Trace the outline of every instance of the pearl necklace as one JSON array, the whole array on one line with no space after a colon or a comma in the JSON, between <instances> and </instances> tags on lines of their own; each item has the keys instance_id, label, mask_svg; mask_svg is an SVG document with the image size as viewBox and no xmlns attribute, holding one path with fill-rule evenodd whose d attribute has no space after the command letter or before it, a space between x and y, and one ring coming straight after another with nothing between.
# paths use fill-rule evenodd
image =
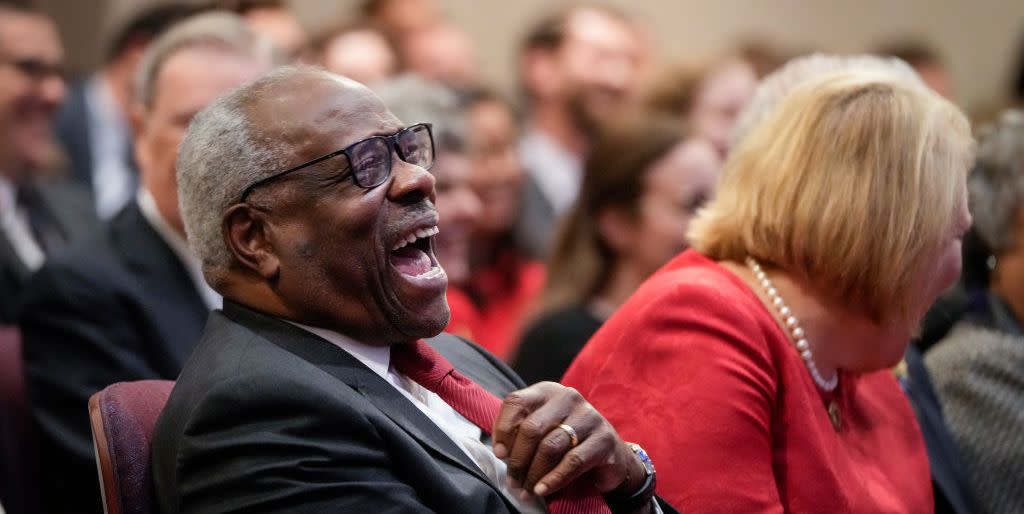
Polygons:
<instances>
[{"instance_id":1,"label":"pearl necklace","mask_svg":"<svg viewBox=\"0 0 1024 514\"><path fill-rule=\"evenodd\" d=\"M763 288L781 317L795 342L795 346L803 360L814 382L823 390L827 392L834 391L838 385L838 373L826 380L819 371L813 359L813 355L804 332L797 319L783 300L776 289L759 264L754 258L748 256L745 263L751 270Z\"/></svg>"}]
</instances>

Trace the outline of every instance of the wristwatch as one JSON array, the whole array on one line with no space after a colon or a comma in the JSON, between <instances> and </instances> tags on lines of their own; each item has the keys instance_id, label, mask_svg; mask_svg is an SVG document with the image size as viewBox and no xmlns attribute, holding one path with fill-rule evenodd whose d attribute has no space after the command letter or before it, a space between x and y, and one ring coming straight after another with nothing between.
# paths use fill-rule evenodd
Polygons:
<instances>
[{"instance_id":1,"label":"wristwatch","mask_svg":"<svg viewBox=\"0 0 1024 514\"><path fill-rule=\"evenodd\" d=\"M656 481L656 471L651 459L641 446L635 443L626 442L627 446L631 449L636 457L642 464L645 470L645 479L642 486L638 491L628 495L622 493L605 495L605 500L613 512L632 512L650 503L655 493Z\"/></svg>"}]
</instances>

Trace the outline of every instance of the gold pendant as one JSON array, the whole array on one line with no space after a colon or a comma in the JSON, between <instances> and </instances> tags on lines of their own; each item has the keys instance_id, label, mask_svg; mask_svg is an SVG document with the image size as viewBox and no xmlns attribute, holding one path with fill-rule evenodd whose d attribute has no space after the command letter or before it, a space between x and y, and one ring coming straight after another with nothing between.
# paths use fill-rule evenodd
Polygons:
<instances>
[{"instance_id":1,"label":"gold pendant","mask_svg":"<svg viewBox=\"0 0 1024 514\"><path fill-rule=\"evenodd\" d=\"M841 429L841 415L839 407L837 403L834 400L829 402L827 410L830 419L835 430L838 431Z\"/></svg>"}]
</instances>

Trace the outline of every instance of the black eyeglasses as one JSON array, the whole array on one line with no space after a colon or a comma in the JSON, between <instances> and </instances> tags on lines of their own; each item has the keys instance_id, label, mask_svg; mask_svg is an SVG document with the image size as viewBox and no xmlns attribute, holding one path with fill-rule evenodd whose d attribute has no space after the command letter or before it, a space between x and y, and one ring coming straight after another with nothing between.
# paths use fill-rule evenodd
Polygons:
<instances>
[{"instance_id":1,"label":"black eyeglasses","mask_svg":"<svg viewBox=\"0 0 1024 514\"><path fill-rule=\"evenodd\" d=\"M397 154L399 158L406 162L429 170L434 162L434 145L431 123L422 123L407 127L390 136L374 136L354 143L345 148L314 159L260 180L248 186L243 192L239 201L243 203L253 189L270 181L299 170L319 163L343 154L350 163L339 178L351 173L355 185L367 189L371 189L385 182L390 175L392 167L392 153Z\"/></svg>"}]
</instances>

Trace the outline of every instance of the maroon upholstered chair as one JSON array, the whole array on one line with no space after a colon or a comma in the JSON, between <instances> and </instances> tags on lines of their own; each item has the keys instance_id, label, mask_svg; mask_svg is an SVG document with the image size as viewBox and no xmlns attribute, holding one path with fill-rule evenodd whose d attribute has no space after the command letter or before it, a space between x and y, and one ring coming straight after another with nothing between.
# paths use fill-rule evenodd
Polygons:
<instances>
[{"instance_id":1,"label":"maroon upholstered chair","mask_svg":"<svg viewBox=\"0 0 1024 514\"><path fill-rule=\"evenodd\" d=\"M1 326L0 331L0 500L8 514L38 513L38 486L34 443L30 435L31 420L25 389L25 376L20 335L16 327Z\"/></svg>"},{"instance_id":2,"label":"maroon upholstered chair","mask_svg":"<svg viewBox=\"0 0 1024 514\"><path fill-rule=\"evenodd\" d=\"M106 514L148 514L156 511L153 495L150 462L151 441L156 421L166 403L175 382L162 380L146 380L142 381L116 383L91 396L89 403L89 412L100 477L104 507Z\"/></svg>"}]
</instances>

